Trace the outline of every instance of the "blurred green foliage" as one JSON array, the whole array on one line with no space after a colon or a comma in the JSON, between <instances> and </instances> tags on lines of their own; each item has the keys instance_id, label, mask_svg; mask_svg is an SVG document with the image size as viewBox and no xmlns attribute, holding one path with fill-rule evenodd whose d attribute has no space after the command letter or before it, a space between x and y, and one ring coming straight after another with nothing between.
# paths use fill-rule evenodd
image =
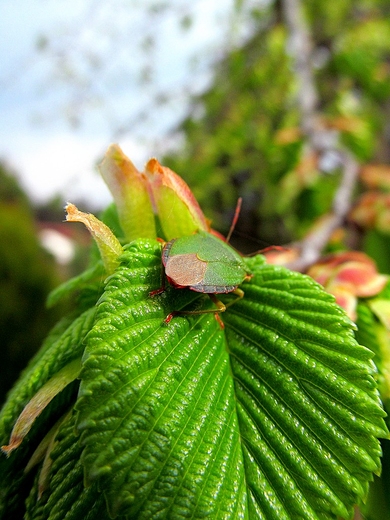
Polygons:
<instances>
[{"instance_id":1,"label":"blurred green foliage","mask_svg":"<svg viewBox=\"0 0 390 520\"><path fill-rule=\"evenodd\" d=\"M236 231L255 240L252 250L272 244L285 243L300 238L320 215L329 210L334 192L338 185L338 169L322 170L305 159L305 138L299 134L300 115L296 103L297 78L289 54L290 44L280 2L269 2L265 8L256 11L257 32L242 47L231 50L217 68L212 85L207 92L194 99L191 113L178 129L184 137L184 146L164 158L165 164L181 174L191 186L205 213L212 218L214 227L227 230L238 197L243 196L243 207ZM340 133L339 140L362 162L390 159L388 125L390 114L390 3L382 0L345 0L341 2L324 2L320 0L306 0L304 4L307 23L313 42L313 66L319 99L317 109L324 125Z\"/></svg>"},{"instance_id":2,"label":"blurred green foliage","mask_svg":"<svg viewBox=\"0 0 390 520\"><path fill-rule=\"evenodd\" d=\"M54 322L58 320L62 310L58 309L49 311L45 307L46 298L51 289L58 284L59 280L54 260L40 245L31 205L15 178L4 165L0 164L0 319L1 353L0 402L4 400L6 392L15 380L27 361L38 349L43 339Z\"/></svg>"}]
</instances>

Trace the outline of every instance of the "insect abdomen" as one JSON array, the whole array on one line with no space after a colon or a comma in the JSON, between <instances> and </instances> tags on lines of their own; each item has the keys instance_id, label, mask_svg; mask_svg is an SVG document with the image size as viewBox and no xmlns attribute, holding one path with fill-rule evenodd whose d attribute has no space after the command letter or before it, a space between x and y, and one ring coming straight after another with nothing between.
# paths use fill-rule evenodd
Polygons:
<instances>
[{"instance_id":1,"label":"insect abdomen","mask_svg":"<svg viewBox=\"0 0 390 520\"><path fill-rule=\"evenodd\" d=\"M190 289L196 292L208 293L213 294L217 294L228 293L233 292L236 288L237 290L238 285L225 286L207 285L192 285L194 286L189 286Z\"/></svg>"}]
</instances>

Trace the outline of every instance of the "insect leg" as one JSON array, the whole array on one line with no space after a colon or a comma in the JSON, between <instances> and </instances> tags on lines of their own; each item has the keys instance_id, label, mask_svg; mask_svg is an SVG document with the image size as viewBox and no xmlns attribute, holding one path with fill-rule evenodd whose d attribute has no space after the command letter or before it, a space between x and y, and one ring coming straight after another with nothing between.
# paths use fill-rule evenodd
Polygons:
<instances>
[{"instance_id":1,"label":"insect leg","mask_svg":"<svg viewBox=\"0 0 390 520\"><path fill-rule=\"evenodd\" d=\"M154 290L149 292L149 296L153 297L157 295L161 294L166 290L165 287L165 276L162 280L162 284L160 288Z\"/></svg>"},{"instance_id":2,"label":"insect leg","mask_svg":"<svg viewBox=\"0 0 390 520\"><path fill-rule=\"evenodd\" d=\"M173 311L167 315L163 322L168 325L172 319L176 316L185 315L192 315L214 313L215 317L223 330L224 325L219 315L220 313L225 311L229 307L235 303L239 300L243 298L245 292L238 288L231 292L237 296L237 297L226 305L221 301L217 298L215 294L208 294L210 298L218 309L207 309L188 311Z\"/></svg>"},{"instance_id":3,"label":"insect leg","mask_svg":"<svg viewBox=\"0 0 390 520\"><path fill-rule=\"evenodd\" d=\"M233 292L232 290L232 294L235 294L237 297L226 305L224 305L225 309L231 306L244 297L244 291L238 288L236 288Z\"/></svg>"},{"instance_id":4,"label":"insect leg","mask_svg":"<svg viewBox=\"0 0 390 520\"><path fill-rule=\"evenodd\" d=\"M223 323L219 318L219 313L224 312L227 306L220 301L214 294L209 294L209 296L212 301L216 305L217 309L208 309L188 311L173 311L167 315L164 321L167 325L171 321L174 316L183 315L190 315L205 314L214 313L217 320L222 328L224 328Z\"/></svg>"}]
</instances>

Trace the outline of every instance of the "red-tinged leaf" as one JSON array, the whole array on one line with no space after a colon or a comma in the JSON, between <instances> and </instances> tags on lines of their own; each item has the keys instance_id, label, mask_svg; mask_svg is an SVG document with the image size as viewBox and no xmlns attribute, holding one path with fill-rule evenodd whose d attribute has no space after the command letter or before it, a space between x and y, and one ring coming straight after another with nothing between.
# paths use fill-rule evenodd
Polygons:
<instances>
[{"instance_id":1,"label":"red-tinged leaf","mask_svg":"<svg viewBox=\"0 0 390 520\"><path fill-rule=\"evenodd\" d=\"M379 188L387 190L390 190L390 166L385 164L367 164L361 168L360 175L361 178L368 188L373 189Z\"/></svg>"},{"instance_id":2,"label":"red-tinged leaf","mask_svg":"<svg viewBox=\"0 0 390 520\"><path fill-rule=\"evenodd\" d=\"M349 290L352 295L360 297L366 297L375 296L384 288L388 281L388 277L378 273L375 263L370 257L361 252L355 251L349 251L326 256L308 269L308 274L327 289L336 287L339 285L343 287L343 290Z\"/></svg>"},{"instance_id":3,"label":"red-tinged leaf","mask_svg":"<svg viewBox=\"0 0 390 520\"><path fill-rule=\"evenodd\" d=\"M199 205L187 184L174 172L168 168L161 166L157 159L150 159L145 167L149 187L156 213L158 214L165 237L168 240L184 236L189 235L199 230L209 231L210 227Z\"/></svg>"}]
</instances>

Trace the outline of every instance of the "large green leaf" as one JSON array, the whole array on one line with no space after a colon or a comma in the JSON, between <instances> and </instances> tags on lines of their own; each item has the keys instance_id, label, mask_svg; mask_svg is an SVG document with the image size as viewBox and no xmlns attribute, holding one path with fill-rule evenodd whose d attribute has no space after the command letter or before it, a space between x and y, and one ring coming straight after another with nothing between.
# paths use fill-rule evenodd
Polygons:
<instances>
[{"instance_id":1,"label":"large green leaf","mask_svg":"<svg viewBox=\"0 0 390 520\"><path fill-rule=\"evenodd\" d=\"M370 352L354 341L352 324L321 288L307 277L265 264L259 256L248 260L248 268L255 276L244 286L245 298L230 307L223 316L226 327L222 330L212 314L175 317L168 326L162 320L172 311L210 305L206 296L189 291L170 288L160 296L150 297L149 292L161 284L161 250L150 241L140 240L128 246L121 265L108 281L98 307L94 325L88 337L77 409L87 486L97 486L103 491L111 516L124 515L129 519L171 518L326 519L351 516L354 504L365 495L372 472L379 472L380 447L376 437L387 434L378 397Z\"/></svg>"},{"instance_id":2,"label":"large green leaf","mask_svg":"<svg viewBox=\"0 0 390 520\"><path fill-rule=\"evenodd\" d=\"M86 477L88 483L98 480L107 497L111 514L127 513L130 518L158 518L165 511L175 518L213 516L218 506L227 518L239 518L245 509L245 486L233 389L224 335L213 315L204 315L195 319L174 319L168 327L162 324L175 300L175 311L198 296L195 292L170 290L161 297L150 298L148 292L161 284L161 251L148 245L139 253L132 247L126 259L130 268L125 266L112 276L98 310L97 323L88 338L87 353L81 388L79 427L86 445L83 460L87 468Z\"/></svg>"}]
</instances>

